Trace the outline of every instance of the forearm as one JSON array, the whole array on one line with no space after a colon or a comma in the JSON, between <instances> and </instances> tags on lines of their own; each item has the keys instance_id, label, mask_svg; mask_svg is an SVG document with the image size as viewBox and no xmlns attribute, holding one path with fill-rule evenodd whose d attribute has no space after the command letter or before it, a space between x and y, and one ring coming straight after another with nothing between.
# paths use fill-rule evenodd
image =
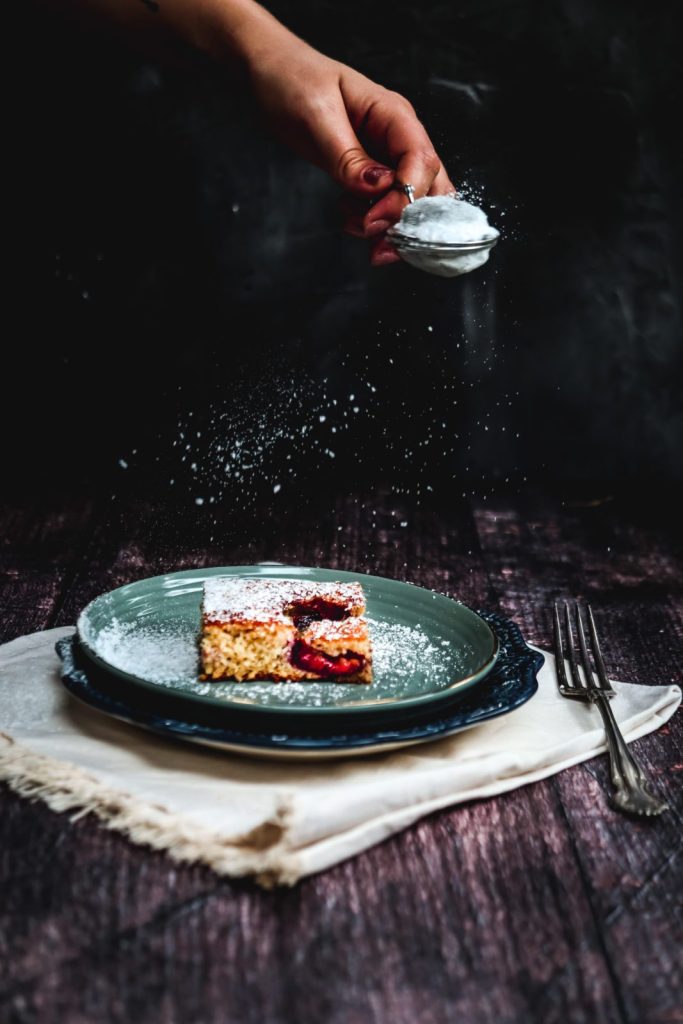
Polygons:
<instances>
[{"instance_id":1,"label":"forearm","mask_svg":"<svg viewBox=\"0 0 683 1024\"><path fill-rule=\"evenodd\" d=\"M254 0L61 0L61 8L104 26L113 26L149 51L172 56L205 55L244 74L249 91L276 135L297 153L326 171L343 189L352 207L344 209L348 231L372 240L374 263L399 259L379 238L400 217L406 197L392 187L395 180L411 184L417 196L443 195L454 189L416 113L406 100L341 63L322 54L300 40Z\"/></svg>"}]
</instances>

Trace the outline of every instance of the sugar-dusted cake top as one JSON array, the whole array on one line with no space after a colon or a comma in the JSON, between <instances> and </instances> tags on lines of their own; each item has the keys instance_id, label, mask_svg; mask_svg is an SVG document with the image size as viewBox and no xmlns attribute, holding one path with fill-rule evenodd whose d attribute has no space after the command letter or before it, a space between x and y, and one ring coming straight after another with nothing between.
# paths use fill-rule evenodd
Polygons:
<instances>
[{"instance_id":1,"label":"sugar-dusted cake top","mask_svg":"<svg viewBox=\"0 0 683 1024\"><path fill-rule=\"evenodd\" d=\"M354 645L361 641L367 641L368 633L368 628L366 620L358 616L351 616L339 621L332 621L325 619L310 622L305 625L305 629L301 632L301 639L314 646L321 641L330 642L345 642L350 645Z\"/></svg>"},{"instance_id":2,"label":"sugar-dusted cake top","mask_svg":"<svg viewBox=\"0 0 683 1024\"><path fill-rule=\"evenodd\" d=\"M322 602L332 614L324 614L325 618L341 618L361 615L365 610L365 599L361 584L334 582L324 583L299 580L277 579L257 579L233 577L218 577L204 582L203 614L205 621L220 623L238 620L254 622L289 621L296 616L305 616L308 610L315 612Z\"/></svg>"}]
</instances>

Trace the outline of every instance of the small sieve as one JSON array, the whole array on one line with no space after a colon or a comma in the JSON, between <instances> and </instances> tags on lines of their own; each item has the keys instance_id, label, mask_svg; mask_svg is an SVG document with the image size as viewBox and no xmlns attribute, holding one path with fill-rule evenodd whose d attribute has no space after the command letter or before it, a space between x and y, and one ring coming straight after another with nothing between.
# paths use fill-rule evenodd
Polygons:
<instances>
[{"instance_id":1,"label":"small sieve","mask_svg":"<svg viewBox=\"0 0 683 1024\"><path fill-rule=\"evenodd\" d=\"M491 226L486 236L480 239L459 243L428 241L413 236L400 230L399 223L388 229L386 236L404 261L424 271L441 276L450 277L470 272L480 266L488 260L489 252L497 244L501 233ZM407 196L409 203L414 202L414 190L412 186L399 184L395 186Z\"/></svg>"}]
</instances>

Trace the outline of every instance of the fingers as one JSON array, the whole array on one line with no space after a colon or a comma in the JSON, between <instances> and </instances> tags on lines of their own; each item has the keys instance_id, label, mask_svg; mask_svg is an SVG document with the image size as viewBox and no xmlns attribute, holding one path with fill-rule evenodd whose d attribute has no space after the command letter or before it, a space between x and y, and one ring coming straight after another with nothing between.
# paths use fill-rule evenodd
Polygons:
<instances>
[{"instance_id":1,"label":"fingers","mask_svg":"<svg viewBox=\"0 0 683 1024\"><path fill-rule=\"evenodd\" d=\"M370 201L359 199L353 196L347 194L342 196L340 203L340 210L344 232L345 231L354 237L365 238L365 232L363 223L366 214L370 206Z\"/></svg>"},{"instance_id":2,"label":"fingers","mask_svg":"<svg viewBox=\"0 0 683 1024\"><path fill-rule=\"evenodd\" d=\"M382 195L392 186L395 172L385 164L370 157L356 136L340 95L338 104L322 113L315 125L315 139L317 151L317 161L327 172L348 194L360 198L372 199Z\"/></svg>"},{"instance_id":3,"label":"fingers","mask_svg":"<svg viewBox=\"0 0 683 1024\"><path fill-rule=\"evenodd\" d=\"M366 224L367 217L377 217L375 207L366 214L366 219L360 220L360 208L356 204L354 212L353 230L346 228L357 237L372 238L378 236L371 246L370 262L373 267L377 267L400 262L400 258L394 247L384 236L388 228L392 226L392 222L385 218L373 219ZM439 171L433 181L427 194L431 196L446 195L456 195L456 189L441 164ZM397 193L398 197L401 201L401 211L407 202L407 198Z\"/></svg>"},{"instance_id":4,"label":"fingers","mask_svg":"<svg viewBox=\"0 0 683 1024\"><path fill-rule=\"evenodd\" d=\"M412 184L415 198L455 193L454 188L423 126L409 103L401 97L353 74L343 76L340 83L344 104L345 125L339 120L335 157L337 168L335 176L348 193L343 206L345 231L371 241L371 263L376 266L397 262L401 259L385 236L388 229L399 220L408 199L394 184ZM381 155L382 161L371 161L367 151Z\"/></svg>"},{"instance_id":5,"label":"fingers","mask_svg":"<svg viewBox=\"0 0 683 1024\"><path fill-rule=\"evenodd\" d=\"M457 191L451 181L442 165L428 193L427 194L431 196L446 195L457 195Z\"/></svg>"},{"instance_id":6,"label":"fingers","mask_svg":"<svg viewBox=\"0 0 683 1024\"><path fill-rule=\"evenodd\" d=\"M387 222L378 227L377 231L369 233L364 229L364 218L370 204L369 200L363 200L345 194L340 201L340 210L342 215L344 230L352 236L367 239L370 243L370 261L373 266L378 266L401 261L392 245L383 237L384 233L391 225ZM378 236L373 238L373 234Z\"/></svg>"},{"instance_id":7,"label":"fingers","mask_svg":"<svg viewBox=\"0 0 683 1024\"><path fill-rule=\"evenodd\" d=\"M355 237L371 239L381 235L392 225L389 221L382 221L374 222L367 230L365 226L365 218L372 205L372 200L362 199L346 194L340 199L340 208L344 230Z\"/></svg>"},{"instance_id":8,"label":"fingers","mask_svg":"<svg viewBox=\"0 0 683 1024\"><path fill-rule=\"evenodd\" d=\"M344 190L355 196L367 196L380 195L393 185L394 173L390 168L383 166L372 160L358 143L357 146L331 152L330 156L332 169L331 174Z\"/></svg>"},{"instance_id":9,"label":"fingers","mask_svg":"<svg viewBox=\"0 0 683 1024\"><path fill-rule=\"evenodd\" d=\"M372 243L371 249L370 260L371 265L375 267L400 262L400 257L392 245L383 237Z\"/></svg>"},{"instance_id":10,"label":"fingers","mask_svg":"<svg viewBox=\"0 0 683 1024\"><path fill-rule=\"evenodd\" d=\"M445 194L453 188L434 150L420 150L407 153L399 160L396 175L396 181L402 184L411 184L414 189L414 198L421 198L427 195ZM377 221L387 221L391 224L397 222L408 200L404 193L394 189L375 204L365 220L367 226Z\"/></svg>"},{"instance_id":11,"label":"fingers","mask_svg":"<svg viewBox=\"0 0 683 1024\"><path fill-rule=\"evenodd\" d=\"M369 203L351 196L344 196L340 203L344 224L344 230L352 236L364 239L370 243L370 262L373 267L401 261L393 247L384 236L386 231L391 225L387 222L378 222L375 226L375 230L365 230L364 219Z\"/></svg>"},{"instance_id":12,"label":"fingers","mask_svg":"<svg viewBox=\"0 0 683 1024\"><path fill-rule=\"evenodd\" d=\"M374 205L372 200L363 199L347 194L340 199L340 209L342 217L343 229L349 234L355 237L368 239L379 238L395 223L386 218L372 219L366 224L367 217L376 218L376 213L371 213ZM448 195L455 195L457 191L442 166L429 191L429 196ZM401 210L405 205L405 200L401 205ZM390 261L395 262L398 256Z\"/></svg>"},{"instance_id":13,"label":"fingers","mask_svg":"<svg viewBox=\"0 0 683 1024\"><path fill-rule=\"evenodd\" d=\"M368 130L376 136L380 129L384 134L384 143L388 156L388 162L396 167L395 182L413 185L415 199L430 195L447 194L453 187L427 134L411 106L401 97L388 92L384 104L379 104L368 124ZM405 196L397 190L393 190L378 200L366 217L366 228L379 221L394 223L398 220L407 201Z\"/></svg>"}]
</instances>

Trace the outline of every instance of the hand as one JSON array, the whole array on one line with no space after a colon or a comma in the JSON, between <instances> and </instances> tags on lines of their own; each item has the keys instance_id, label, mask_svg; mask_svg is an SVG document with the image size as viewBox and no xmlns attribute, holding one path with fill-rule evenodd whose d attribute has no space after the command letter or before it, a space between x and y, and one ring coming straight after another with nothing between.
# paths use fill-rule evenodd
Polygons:
<instances>
[{"instance_id":1,"label":"hand","mask_svg":"<svg viewBox=\"0 0 683 1024\"><path fill-rule=\"evenodd\" d=\"M416 197L447 194L455 191L428 136L409 102L341 63L325 57L278 25L277 37L267 48L261 47L248 64L254 94L266 114L275 134L295 151L326 171L345 190L342 204L345 231L371 241L371 263L378 265L399 261L399 256L384 236L388 228L398 220L408 199L393 187L395 181L413 184Z\"/></svg>"},{"instance_id":2,"label":"hand","mask_svg":"<svg viewBox=\"0 0 683 1024\"><path fill-rule=\"evenodd\" d=\"M446 194L455 190L412 106L400 95L383 88L347 66L326 57L295 36L254 0L165 0L161 3L122 3L118 0L62 0L65 6L74 6L80 11L108 19L154 48L170 44L174 54L179 43L246 71L256 97L279 137L287 144L330 174L345 190L342 204L346 231L371 241L371 260L375 265L398 261L398 255L384 237L388 228L397 221L408 199L393 187L395 181L415 186L415 196Z\"/></svg>"}]
</instances>

